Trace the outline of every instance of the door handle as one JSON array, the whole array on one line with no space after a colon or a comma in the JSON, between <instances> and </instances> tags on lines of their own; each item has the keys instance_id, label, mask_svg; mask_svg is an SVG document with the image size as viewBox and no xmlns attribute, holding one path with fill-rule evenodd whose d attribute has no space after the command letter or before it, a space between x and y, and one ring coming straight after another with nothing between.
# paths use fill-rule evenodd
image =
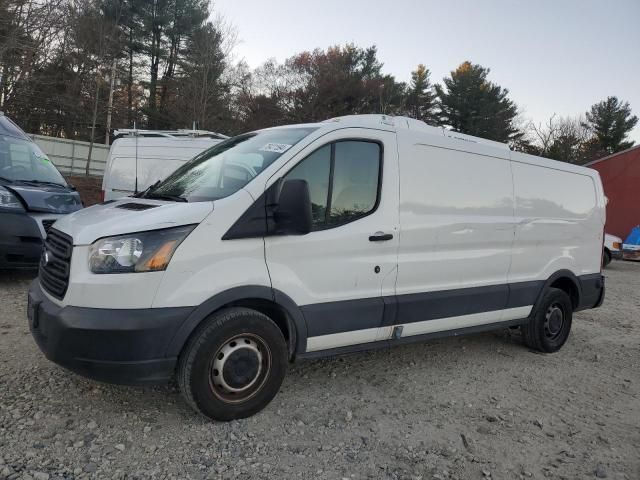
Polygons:
<instances>
[{"instance_id":1,"label":"door handle","mask_svg":"<svg viewBox=\"0 0 640 480\"><path fill-rule=\"evenodd\" d=\"M369 236L369 241L374 242L383 241L387 241L393 239L393 234L386 234L382 232L377 232L373 235Z\"/></svg>"}]
</instances>

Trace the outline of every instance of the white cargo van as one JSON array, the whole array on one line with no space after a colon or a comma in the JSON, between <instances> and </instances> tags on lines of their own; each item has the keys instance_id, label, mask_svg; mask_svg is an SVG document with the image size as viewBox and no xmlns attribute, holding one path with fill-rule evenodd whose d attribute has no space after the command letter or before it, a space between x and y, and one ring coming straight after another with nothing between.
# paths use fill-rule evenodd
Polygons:
<instances>
[{"instance_id":1,"label":"white cargo van","mask_svg":"<svg viewBox=\"0 0 640 480\"><path fill-rule=\"evenodd\" d=\"M228 137L213 132L183 131L170 132L160 131L130 130L115 132L118 134L110 149L103 179L102 190L102 200L109 200L129 196L144 190L154 183L166 177L184 163Z\"/></svg>"},{"instance_id":2,"label":"white cargo van","mask_svg":"<svg viewBox=\"0 0 640 480\"><path fill-rule=\"evenodd\" d=\"M545 353L557 351L568 339L574 311L600 306L605 292L601 268L605 200L597 171L513 152L504 145L438 129L412 119L373 115L344 117L321 123L280 127L244 134L224 141L141 195L88 208L59 220L49 234L39 277L30 288L28 309L32 334L47 358L80 374L120 384L165 382L175 374L187 402L210 418L225 420L250 416L265 407L278 391L290 361L518 325L527 346Z\"/></svg>"}]
</instances>

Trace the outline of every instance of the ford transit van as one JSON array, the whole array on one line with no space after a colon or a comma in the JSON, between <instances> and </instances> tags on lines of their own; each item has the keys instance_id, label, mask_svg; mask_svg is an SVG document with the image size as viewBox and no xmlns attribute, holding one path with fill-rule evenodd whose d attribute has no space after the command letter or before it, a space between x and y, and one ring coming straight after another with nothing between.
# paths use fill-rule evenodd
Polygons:
<instances>
[{"instance_id":1,"label":"ford transit van","mask_svg":"<svg viewBox=\"0 0 640 480\"><path fill-rule=\"evenodd\" d=\"M43 241L48 229L60 218L83 207L79 194L66 182L64 178L43 152L14 122L0 112L0 269L31 268L37 267L41 256Z\"/></svg>"},{"instance_id":2,"label":"ford transit van","mask_svg":"<svg viewBox=\"0 0 640 480\"><path fill-rule=\"evenodd\" d=\"M32 335L48 359L80 374L108 382L133 384L165 382L175 376L188 404L208 417L222 421L249 416L264 408L278 391L290 361L396 345L437 337L518 326L528 348L555 353L568 340L574 312L600 306L605 291L601 268L605 205L602 185L597 171L510 151L507 146L429 126L409 118L367 115L338 118L321 123L270 128L229 138L183 165L165 180L134 197L94 206L61 219L48 235L39 278L30 286L28 314Z\"/></svg>"}]
</instances>

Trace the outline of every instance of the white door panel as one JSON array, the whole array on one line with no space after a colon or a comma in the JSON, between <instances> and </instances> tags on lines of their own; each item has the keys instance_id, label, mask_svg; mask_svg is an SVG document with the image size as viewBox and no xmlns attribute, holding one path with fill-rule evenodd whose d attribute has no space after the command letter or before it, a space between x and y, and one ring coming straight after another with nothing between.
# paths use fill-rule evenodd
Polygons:
<instances>
[{"instance_id":1,"label":"white door panel","mask_svg":"<svg viewBox=\"0 0 640 480\"><path fill-rule=\"evenodd\" d=\"M513 238L513 187L509 159L475 154L414 143L409 138L400 144L402 161L400 165L401 187L400 211L401 239L399 262L398 294L411 293L505 283L510 261L510 251Z\"/></svg>"},{"instance_id":2,"label":"white door panel","mask_svg":"<svg viewBox=\"0 0 640 480\"><path fill-rule=\"evenodd\" d=\"M395 281L382 282L386 274L395 275L397 258L397 227L392 224L385 225L384 231L394 233L394 241L386 242L369 242L368 237L380 229L380 221L375 214L346 225L328 230L312 232L304 236L287 236L267 238L266 242L268 267L272 278L273 287L285 292L299 305L305 305L333 301L378 297L382 294L392 295ZM375 266L380 267L380 273L375 272Z\"/></svg>"},{"instance_id":3,"label":"white door panel","mask_svg":"<svg viewBox=\"0 0 640 480\"><path fill-rule=\"evenodd\" d=\"M382 177L377 204L374 210L365 216L341 225L330 228L326 225L303 236L277 236L265 238L266 259L273 287L287 294L301 307L307 321L309 332L308 350L317 350L376 340L384 315L384 304L382 296L394 296L397 271L398 227L398 160L394 132L354 128L340 130L328 134L307 147L267 183L267 188L281 177L297 178L297 172L314 170L315 178L322 178L318 168L295 167L308 158L319 164L324 158L309 156L331 142L340 142L334 150L334 181L330 182L329 198L335 198L341 209L338 215L349 215L348 202L373 202L361 178L355 178L347 171L340 173L340 158L344 140L381 142L382 150ZM323 218L328 209L332 212L336 209L327 206L324 214L317 204L323 190L317 185L310 185L315 218ZM381 232L392 235L387 241L370 241L370 237ZM360 331L344 337L345 333L353 330Z\"/></svg>"},{"instance_id":4,"label":"white door panel","mask_svg":"<svg viewBox=\"0 0 640 480\"><path fill-rule=\"evenodd\" d=\"M488 322L501 318L500 310L506 308L508 299L507 276L511 260L511 251L514 235L514 205L512 176L508 151L491 151L486 155L421 143L411 131L398 132L400 160L400 241L397 284L398 306L397 324L427 321L464 326L469 321ZM438 325L412 325L409 330L417 329L414 334L427 333ZM467 315L494 311L469 319ZM442 292L442 295L427 295L434 292ZM483 287L490 287L484 295ZM490 286L505 286L496 289Z\"/></svg>"}]
</instances>

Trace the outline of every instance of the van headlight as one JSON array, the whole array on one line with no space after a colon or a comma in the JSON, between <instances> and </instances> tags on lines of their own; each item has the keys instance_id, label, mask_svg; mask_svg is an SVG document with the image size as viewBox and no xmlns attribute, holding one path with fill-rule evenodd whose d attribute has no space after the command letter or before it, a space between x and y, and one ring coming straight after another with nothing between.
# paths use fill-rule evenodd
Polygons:
<instances>
[{"instance_id":1,"label":"van headlight","mask_svg":"<svg viewBox=\"0 0 640 480\"><path fill-rule=\"evenodd\" d=\"M9 190L1 186L0 187L0 208L4 208L8 209L24 211L24 209L21 203L15 195Z\"/></svg>"},{"instance_id":2,"label":"van headlight","mask_svg":"<svg viewBox=\"0 0 640 480\"><path fill-rule=\"evenodd\" d=\"M158 271L166 269L173 254L180 244L195 227L195 225L135 233L99 239L90 246L89 255L89 268L93 273L100 274L123 273Z\"/></svg>"}]
</instances>

